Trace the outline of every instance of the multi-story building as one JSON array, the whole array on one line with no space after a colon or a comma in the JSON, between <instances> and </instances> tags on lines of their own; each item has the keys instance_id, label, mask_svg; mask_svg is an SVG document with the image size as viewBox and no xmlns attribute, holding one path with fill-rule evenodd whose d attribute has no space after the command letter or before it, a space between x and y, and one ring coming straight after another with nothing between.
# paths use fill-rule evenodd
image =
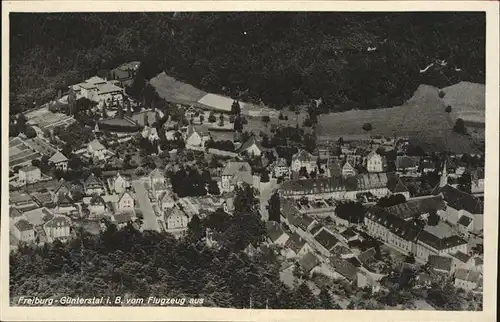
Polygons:
<instances>
[{"instance_id":1,"label":"multi-story building","mask_svg":"<svg viewBox=\"0 0 500 322\"><path fill-rule=\"evenodd\" d=\"M18 178L19 183L24 184L31 184L37 182L41 180L41 173L40 169L34 166L28 166L19 170L19 180Z\"/></svg>"}]
</instances>

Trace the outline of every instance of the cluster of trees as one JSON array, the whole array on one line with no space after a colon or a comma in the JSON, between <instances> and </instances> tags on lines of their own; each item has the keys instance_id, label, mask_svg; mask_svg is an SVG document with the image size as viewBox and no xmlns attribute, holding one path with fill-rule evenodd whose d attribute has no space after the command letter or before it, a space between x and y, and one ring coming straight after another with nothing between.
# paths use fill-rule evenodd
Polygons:
<instances>
[{"instance_id":1,"label":"cluster of trees","mask_svg":"<svg viewBox=\"0 0 500 322\"><path fill-rule=\"evenodd\" d=\"M83 147L88 143L96 138L92 130L92 129L79 123L75 123L64 127L62 126L57 126L53 128L53 133L54 137L57 137L67 145L71 147L71 151L76 150ZM65 155L67 154L63 152Z\"/></svg>"},{"instance_id":2,"label":"cluster of trees","mask_svg":"<svg viewBox=\"0 0 500 322\"><path fill-rule=\"evenodd\" d=\"M183 167L176 171L168 171L167 174L171 182L173 191L180 197L193 196L203 196L207 194L207 192L214 195L219 195L220 193L217 183L213 181L208 170L201 171L197 168Z\"/></svg>"},{"instance_id":3,"label":"cluster of trees","mask_svg":"<svg viewBox=\"0 0 500 322\"><path fill-rule=\"evenodd\" d=\"M235 147L233 142L231 140L227 140L215 141L211 139L205 143L206 148L211 148L220 150L233 152L235 151Z\"/></svg>"},{"instance_id":4,"label":"cluster of trees","mask_svg":"<svg viewBox=\"0 0 500 322\"><path fill-rule=\"evenodd\" d=\"M421 82L442 88L462 80L484 83L485 67L485 15L481 13L316 13L194 13L146 13L114 14L92 13L78 15L68 14L38 14L34 16L18 13L13 15L10 22L13 36L10 43L11 48L10 91L13 111L36 105L47 96L55 96L55 87L78 82L103 70L109 70L124 62L138 59L147 64L136 76L147 80L164 69L171 75L211 92L218 92L244 100L259 102L278 108L291 104L295 105L322 97L321 110L342 110L356 108L372 108L398 105L410 96ZM422 74L419 70L438 59L445 59L448 66L435 66ZM144 81L132 85L131 92L140 93L144 88ZM90 35L103 35L97 38Z\"/></svg>"},{"instance_id":5,"label":"cluster of trees","mask_svg":"<svg viewBox=\"0 0 500 322\"><path fill-rule=\"evenodd\" d=\"M347 202L342 202L336 205L335 212L336 216L345 220L347 220L351 223L361 223L364 221L364 217L366 212L366 210L361 203L350 201L345 201Z\"/></svg>"},{"instance_id":6,"label":"cluster of trees","mask_svg":"<svg viewBox=\"0 0 500 322\"><path fill-rule=\"evenodd\" d=\"M392 195L385 197L380 198L377 204L382 207L389 207L406 202L406 199L404 195L400 194L394 194L396 195Z\"/></svg>"},{"instance_id":7,"label":"cluster of trees","mask_svg":"<svg viewBox=\"0 0 500 322\"><path fill-rule=\"evenodd\" d=\"M27 120L24 114L20 113L17 115L12 115L12 113L11 112L11 117L9 121L9 137L15 137L22 133L23 133L29 138L33 138L37 136L37 132L36 131L32 126L28 126L27 124Z\"/></svg>"}]
</instances>

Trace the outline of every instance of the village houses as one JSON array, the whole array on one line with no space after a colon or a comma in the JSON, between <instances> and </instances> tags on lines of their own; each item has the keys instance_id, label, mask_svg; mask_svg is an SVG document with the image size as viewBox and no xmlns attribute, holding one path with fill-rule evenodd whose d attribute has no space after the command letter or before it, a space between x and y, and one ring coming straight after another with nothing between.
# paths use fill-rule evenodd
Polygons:
<instances>
[{"instance_id":1,"label":"village houses","mask_svg":"<svg viewBox=\"0 0 500 322\"><path fill-rule=\"evenodd\" d=\"M123 191L118 200L118 205L117 210L121 212L132 212L134 211L135 201L133 197L129 191Z\"/></svg>"}]
</instances>

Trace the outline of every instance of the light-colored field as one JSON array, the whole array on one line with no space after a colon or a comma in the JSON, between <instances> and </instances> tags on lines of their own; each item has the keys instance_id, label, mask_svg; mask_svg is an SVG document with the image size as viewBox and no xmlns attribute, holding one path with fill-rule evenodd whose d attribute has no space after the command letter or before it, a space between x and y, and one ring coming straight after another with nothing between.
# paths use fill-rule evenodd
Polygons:
<instances>
[{"instance_id":1,"label":"light-colored field","mask_svg":"<svg viewBox=\"0 0 500 322\"><path fill-rule=\"evenodd\" d=\"M367 133L362 129L363 123L370 123L374 129L368 133L372 135L399 136L408 136L415 140L422 148L433 151L452 151L458 153L472 153L477 152L478 148L476 143L472 138L460 135L452 131L455 121L453 117L444 111L446 106L439 96L439 89L426 85L420 85L411 99L401 106L386 109L360 110L329 114L320 116L318 121L317 132L318 137L338 137L343 135Z\"/></svg>"},{"instance_id":2,"label":"light-colored field","mask_svg":"<svg viewBox=\"0 0 500 322\"><path fill-rule=\"evenodd\" d=\"M151 85L155 88L159 95L161 97L169 101L183 103L196 102L206 95L207 93L194 87L194 86L179 81L174 78L169 76L163 72L158 75L149 81Z\"/></svg>"},{"instance_id":3,"label":"light-colored field","mask_svg":"<svg viewBox=\"0 0 500 322\"><path fill-rule=\"evenodd\" d=\"M484 127L485 119L485 85L481 84L466 82L461 82L454 85L441 89L446 95L441 99L445 106L452 106L452 112L451 114L454 119L461 118L465 121L466 124L476 124Z\"/></svg>"}]
</instances>

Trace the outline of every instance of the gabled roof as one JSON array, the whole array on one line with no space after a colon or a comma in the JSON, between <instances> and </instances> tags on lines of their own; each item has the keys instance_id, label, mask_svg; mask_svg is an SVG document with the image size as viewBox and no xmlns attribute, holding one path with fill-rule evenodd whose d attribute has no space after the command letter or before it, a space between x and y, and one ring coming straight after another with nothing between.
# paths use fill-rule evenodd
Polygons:
<instances>
[{"instance_id":1,"label":"gabled roof","mask_svg":"<svg viewBox=\"0 0 500 322\"><path fill-rule=\"evenodd\" d=\"M33 225L26 220L24 219L19 219L15 224L16 228L20 231L26 231L31 230L33 229Z\"/></svg>"},{"instance_id":2,"label":"gabled roof","mask_svg":"<svg viewBox=\"0 0 500 322\"><path fill-rule=\"evenodd\" d=\"M420 160L420 158L415 156L397 156L396 159L396 168L400 169L401 167L402 169L409 168L418 167Z\"/></svg>"},{"instance_id":3,"label":"gabled roof","mask_svg":"<svg viewBox=\"0 0 500 322\"><path fill-rule=\"evenodd\" d=\"M470 260L471 256L460 251L457 251L457 252L450 255L457 259L461 261L462 263L466 263Z\"/></svg>"},{"instance_id":4,"label":"gabled roof","mask_svg":"<svg viewBox=\"0 0 500 322\"><path fill-rule=\"evenodd\" d=\"M90 78L85 81L85 83L91 84L95 85L96 84L106 83L106 80L101 78L97 76L94 76Z\"/></svg>"},{"instance_id":5,"label":"gabled roof","mask_svg":"<svg viewBox=\"0 0 500 322\"><path fill-rule=\"evenodd\" d=\"M428 263L431 268L437 270L445 271L450 272L452 268L452 259L451 257L447 257L436 255L429 255L428 259Z\"/></svg>"},{"instance_id":6,"label":"gabled roof","mask_svg":"<svg viewBox=\"0 0 500 322\"><path fill-rule=\"evenodd\" d=\"M354 265L347 261L336 257L330 257L330 261L336 272L348 279L348 280L353 281L357 275L358 270Z\"/></svg>"},{"instance_id":7,"label":"gabled roof","mask_svg":"<svg viewBox=\"0 0 500 322\"><path fill-rule=\"evenodd\" d=\"M313 236L315 236L317 232L318 233L323 227L324 226L317 224L319 225L315 225L310 231L310 234Z\"/></svg>"},{"instance_id":8,"label":"gabled roof","mask_svg":"<svg viewBox=\"0 0 500 322\"><path fill-rule=\"evenodd\" d=\"M96 139L94 139L94 140L88 143L88 147L89 145L94 151L98 151L100 150L107 149Z\"/></svg>"},{"instance_id":9,"label":"gabled roof","mask_svg":"<svg viewBox=\"0 0 500 322\"><path fill-rule=\"evenodd\" d=\"M62 153L58 151L53 155L52 156L49 160L49 162L56 163L68 161L68 159Z\"/></svg>"},{"instance_id":10,"label":"gabled roof","mask_svg":"<svg viewBox=\"0 0 500 322\"><path fill-rule=\"evenodd\" d=\"M351 165L349 161L348 161L343 165L342 170L345 171L352 171L356 172L353 166Z\"/></svg>"},{"instance_id":11,"label":"gabled roof","mask_svg":"<svg viewBox=\"0 0 500 322\"><path fill-rule=\"evenodd\" d=\"M366 218L367 218L385 227L394 234L408 241L415 241L419 235L419 230L413 223L405 221L405 220L397 216L390 213L384 209L377 206L375 206L366 214Z\"/></svg>"},{"instance_id":12,"label":"gabled roof","mask_svg":"<svg viewBox=\"0 0 500 322\"><path fill-rule=\"evenodd\" d=\"M15 218L23 216L23 213L19 210L16 208L11 207L9 210L9 217L11 218Z\"/></svg>"},{"instance_id":13,"label":"gabled roof","mask_svg":"<svg viewBox=\"0 0 500 322\"><path fill-rule=\"evenodd\" d=\"M160 202L165 203L173 201L173 199L171 193L168 191L167 191L162 195L161 200L162 201Z\"/></svg>"},{"instance_id":14,"label":"gabled roof","mask_svg":"<svg viewBox=\"0 0 500 322\"><path fill-rule=\"evenodd\" d=\"M113 215L114 222L119 224L126 223L132 220L132 213L118 213Z\"/></svg>"},{"instance_id":15,"label":"gabled roof","mask_svg":"<svg viewBox=\"0 0 500 322\"><path fill-rule=\"evenodd\" d=\"M96 186L102 186L102 184L92 172L87 178L85 181L85 187Z\"/></svg>"},{"instance_id":16,"label":"gabled roof","mask_svg":"<svg viewBox=\"0 0 500 322\"><path fill-rule=\"evenodd\" d=\"M149 175L150 178L165 178L164 174L163 173L159 168L155 168Z\"/></svg>"},{"instance_id":17,"label":"gabled roof","mask_svg":"<svg viewBox=\"0 0 500 322\"><path fill-rule=\"evenodd\" d=\"M331 252L336 255L343 255L352 254L352 251L348 248L340 244L337 244L333 249Z\"/></svg>"},{"instance_id":18,"label":"gabled roof","mask_svg":"<svg viewBox=\"0 0 500 322\"><path fill-rule=\"evenodd\" d=\"M263 151L265 150L262 146L259 141L256 140L255 136L252 135L247 141L243 143L239 149L241 152L246 151L251 147L254 145L261 151Z\"/></svg>"},{"instance_id":19,"label":"gabled roof","mask_svg":"<svg viewBox=\"0 0 500 322\"><path fill-rule=\"evenodd\" d=\"M427 197L423 197L416 199L407 200L406 202L389 207L385 208L386 211L399 217L399 218L406 219L428 213L432 211L443 210L446 208L446 204L441 196L429 196Z\"/></svg>"},{"instance_id":20,"label":"gabled roof","mask_svg":"<svg viewBox=\"0 0 500 322\"><path fill-rule=\"evenodd\" d=\"M23 172L29 172L37 170L39 170L39 168L35 166L31 165L29 166L24 167L18 171Z\"/></svg>"},{"instance_id":21,"label":"gabled roof","mask_svg":"<svg viewBox=\"0 0 500 322\"><path fill-rule=\"evenodd\" d=\"M307 161L316 161L316 157L307 151L303 149L301 149L301 150L292 156L292 162L296 160L298 160L302 162Z\"/></svg>"},{"instance_id":22,"label":"gabled roof","mask_svg":"<svg viewBox=\"0 0 500 322\"><path fill-rule=\"evenodd\" d=\"M323 229L313 238L326 249L330 252L335 246L338 242L338 239L326 229Z\"/></svg>"},{"instance_id":23,"label":"gabled roof","mask_svg":"<svg viewBox=\"0 0 500 322\"><path fill-rule=\"evenodd\" d=\"M60 205L73 205L73 201L68 194L64 194L61 198L57 200L57 203Z\"/></svg>"},{"instance_id":24,"label":"gabled roof","mask_svg":"<svg viewBox=\"0 0 500 322\"><path fill-rule=\"evenodd\" d=\"M320 263L320 261L313 253L307 252L298 262L298 264L303 268L305 272L309 272L310 271Z\"/></svg>"},{"instance_id":25,"label":"gabled roof","mask_svg":"<svg viewBox=\"0 0 500 322\"><path fill-rule=\"evenodd\" d=\"M381 156L375 151L377 150L373 150L367 155L367 159L368 161L374 157L378 156L379 157Z\"/></svg>"},{"instance_id":26,"label":"gabled roof","mask_svg":"<svg viewBox=\"0 0 500 322\"><path fill-rule=\"evenodd\" d=\"M454 235L449 237L440 238L423 229L418 235L418 241L419 241L437 250L442 250L447 249L465 244L468 242L459 237Z\"/></svg>"},{"instance_id":27,"label":"gabled roof","mask_svg":"<svg viewBox=\"0 0 500 322\"><path fill-rule=\"evenodd\" d=\"M374 259L375 255L376 255L376 251L374 247L372 247L358 255L358 259L363 263L365 264L373 259Z\"/></svg>"},{"instance_id":28,"label":"gabled roof","mask_svg":"<svg viewBox=\"0 0 500 322\"><path fill-rule=\"evenodd\" d=\"M480 257L476 257L475 256L474 261L475 266L478 266L483 265L483 259Z\"/></svg>"},{"instance_id":29,"label":"gabled roof","mask_svg":"<svg viewBox=\"0 0 500 322\"><path fill-rule=\"evenodd\" d=\"M188 217L185 213L178 208L176 207L170 209L166 211L165 210L165 214L164 216L166 221L169 217L176 216Z\"/></svg>"},{"instance_id":30,"label":"gabled roof","mask_svg":"<svg viewBox=\"0 0 500 322\"><path fill-rule=\"evenodd\" d=\"M472 270L462 269L457 269L455 273L455 277L456 279L465 281L473 283L478 283L478 282L480 278L480 273Z\"/></svg>"},{"instance_id":31,"label":"gabled roof","mask_svg":"<svg viewBox=\"0 0 500 322\"><path fill-rule=\"evenodd\" d=\"M270 221L266 223L266 228L267 234L273 242L275 242L283 235L287 235L283 230L279 224L275 222Z\"/></svg>"},{"instance_id":32,"label":"gabled roof","mask_svg":"<svg viewBox=\"0 0 500 322\"><path fill-rule=\"evenodd\" d=\"M406 186L399 177L397 180L397 181L390 180L392 181L391 183L388 183L388 188L391 192L395 194L400 193L409 192L408 188ZM396 184L392 184L393 181Z\"/></svg>"},{"instance_id":33,"label":"gabled roof","mask_svg":"<svg viewBox=\"0 0 500 322\"><path fill-rule=\"evenodd\" d=\"M58 217L54 217L53 219L46 223L46 226L49 227L54 228L67 227L71 226L70 220L65 217L61 216L56 216Z\"/></svg>"},{"instance_id":34,"label":"gabled roof","mask_svg":"<svg viewBox=\"0 0 500 322\"><path fill-rule=\"evenodd\" d=\"M291 249L296 253L297 253L303 248L306 243L306 241L297 234L295 233L293 233L287 241L286 240L285 246Z\"/></svg>"},{"instance_id":35,"label":"gabled roof","mask_svg":"<svg viewBox=\"0 0 500 322\"><path fill-rule=\"evenodd\" d=\"M103 205L105 204L104 200L101 196L95 195L91 197L90 201L90 205Z\"/></svg>"},{"instance_id":36,"label":"gabled roof","mask_svg":"<svg viewBox=\"0 0 500 322\"><path fill-rule=\"evenodd\" d=\"M447 184L443 187L439 187L439 186L434 189L433 194L442 194L447 205L457 210L465 210L472 214L483 214L484 210L484 205L482 201L474 196L465 192L455 188Z\"/></svg>"},{"instance_id":37,"label":"gabled roof","mask_svg":"<svg viewBox=\"0 0 500 322\"><path fill-rule=\"evenodd\" d=\"M345 239L349 239L356 236L357 235L355 231L351 228L348 228L344 230L341 234Z\"/></svg>"},{"instance_id":38,"label":"gabled roof","mask_svg":"<svg viewBox=\"0 0 500 322\"><path fill-rule=\"evenodd\" d=\"M130 192L125 190L125 191L122 192L118 199L118 203L119 202L127 195L131 198L133 199L132 194L131 196Z\"/></svg>"},{"instance_id":39,"label":"gabled roof","mask_svg":"<svg viewBox=\"0 0 500 322\"><path fill-rule=\"evenodd\" d=\"M248 162L234 161L229 161L224 168L223 172L222 173L223 176L227 175L231 176L239 172L247 172L251 173L251 168Z\"/></svg>"},{"instance_id":40,"label":"gabled roof","mask_svg":"<svg viewBox=\"0 0 500 322\"><path fill-rule=\"evenodd\" d=\"M473 220L469 217L464 215L460 217L457 223L459 225L466 227L468 227L472 221Z\"/></svg>"}]
</instances>

